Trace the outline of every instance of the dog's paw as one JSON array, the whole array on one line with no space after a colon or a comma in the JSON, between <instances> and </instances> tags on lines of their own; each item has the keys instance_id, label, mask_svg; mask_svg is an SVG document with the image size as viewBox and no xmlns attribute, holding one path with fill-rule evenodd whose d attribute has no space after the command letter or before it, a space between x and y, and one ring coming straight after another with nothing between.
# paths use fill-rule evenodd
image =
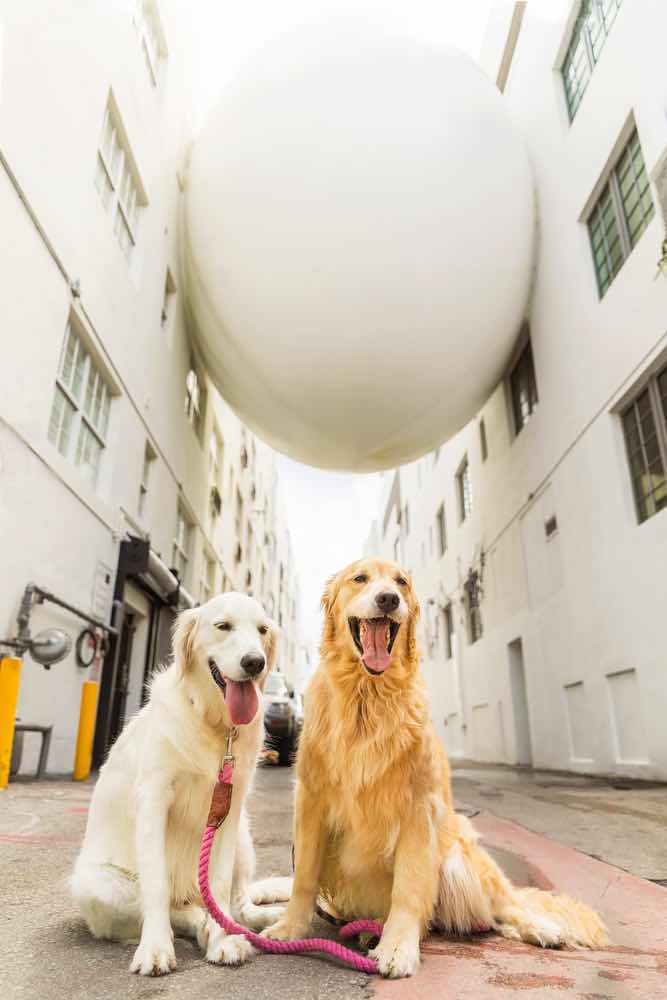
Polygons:
<instances>
[{"instance_id":1,"label":"dog's paw","mask_svg":"<svg viewBox=\"0 0 667 1000\"><path fill-rule=\"evenodd\" d=\"M220 964L234 966L244 964L254 953L254 949L248 940L241 935L226 935L222 936L211 936L205 955L206 961L213 964Z\"/></svg>"},{"instance_id":2,"label":"dog's paw","mask_svg":"<svg viewBox=\"0 0 667 1000\"><path fill-rule=\"evenodd\" d=\"M261 936L275 940L292 940L304 937L307 933L309 929L309 922L301 923L296 923L288 919L287 914L284 914L277 922L263 930Z\"/></svg>"},{"instance_id":3,"label":"dog's paw","mask_svg":"<svg viewBox=\"0 0 667 1000\"><path fill-rule=\"evenodd\" d=\"M369 958L373 959L377 962L379 971L382 976L389 978L401 978L414 975L418 969L420 957L418 944L414 945L407 942L400 942L396 943L389 941L385 942L381 940L378 946L368 953Z\"/></svg>"},{"instance_id":4,"label":"dog's paw","mask_svg":"<svg viewBox=\"0 0 667 1000\"><path fill-rule=\"evenodd\" d=\"M252 904L246 904L239 910L239 922L257 933L275 924L283 915L286 911L286 907L282 906L256 906Z\"/></svg>"},{"instance_id":5,"label":"dog's paw","mask_svg":"<svg viewBox=\"0 0 667 1000\"><path fill-rule=\"evenodd\" d=\"M155 942L142 940L136 950L129 968L131 972L146 976L161 976L170 973L177 965L173 943L170 939L163 942Z\"/></svg>"}]
</instances>

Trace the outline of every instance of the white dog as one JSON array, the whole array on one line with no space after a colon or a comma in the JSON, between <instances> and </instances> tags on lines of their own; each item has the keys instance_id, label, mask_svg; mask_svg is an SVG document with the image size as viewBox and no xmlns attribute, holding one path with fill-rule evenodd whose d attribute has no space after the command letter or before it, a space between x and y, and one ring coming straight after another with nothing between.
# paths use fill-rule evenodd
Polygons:
<instances>
[{"instance_id":1,"label":"white dog","mask_svg":"<svg viewBox=\"0 0 667 1000\"><path fill-rule=\"evenodd\" d=\"M129 969L144 975L162 975L176 968L173 933L196 938L210 963L241 964L253 951L244 936L227 935L203 910L197 882L198 852L213 789L231 728L236 726L234 788L230 812L217 834L211 857L209 882L221 908L241 923L258 931L278 919L283 908L255 905L288 897L290 879L273 879L251 886L254 852L244 807L263 734L261 687L275 659L276 629L256 600L239 593L227 593L180 615L174 632L174 661L152 680L149 701L123 731L103 766L93 795L84 841L69 885L93 936L123 941L140 940Z\"/></svg>"}]
</instances>

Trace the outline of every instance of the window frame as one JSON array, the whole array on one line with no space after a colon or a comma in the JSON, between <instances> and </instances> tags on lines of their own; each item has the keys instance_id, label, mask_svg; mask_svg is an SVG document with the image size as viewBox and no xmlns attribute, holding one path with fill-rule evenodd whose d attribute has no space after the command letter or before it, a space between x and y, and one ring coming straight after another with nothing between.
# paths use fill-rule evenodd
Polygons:
<instances>
[{"instance_id":1,"label":"window frame","mask_svg":"<svg viewBox=\"0 0 667 1000\"><path fill-rule=\"evenodd\" d=\"M172 543L172 566L177 572L179 581L183 586L187 586L189 569L192 557L192 546L194 534L194 523L183 504L179 502L177 508L176 526ZM185 536L183 539L180 529L182 524L185 529ZM184 566L181 570L181 560Z\"/></svg>"},{"instance_id":2,"label":"window frame","mask_svg":"<svg viewBox=\"0 0 667 1000\"><path fill-rule=\"evenodd\" d=\"M70 465L78 469L94 490L98 486L101 466L108 443L107 439L111 416L114 388L90 342L71 315L66 324L55 380L47 431L48 441ZM85 451L86 436L97 446L97 460L94 465L81 461ZM65 374L69 343L72 338L74 342L71 361L71 380ZM62 400L55 433L52 437L53 420L56 409L56 401L61 396ZM61 443L64 421L64 415L68 410L69 416L65 446ZM73 388L81 353L83 357L77 390ZM97 410L98 417L93 417L88 410L89 406ZM102 387L98 405L98 386ZM91 371L94 375L91 387Z\"/></svg>"},{"instance_id":3,"label":"window frame","mask_svg":"<svg viewBox=\"0 0 667 1000\"><path fill-rule=\"evenodd\" d=\"M146 439L145 444L141 478L139 487L138 516L140 520L144 519L146 511L146 503L149 487L151 475L151 470L157 457L157 453L148 439Z\"/></svg>"},{"instance_id":4,"label":"window frame","mask_svg":"<svg viewBox=\"0 0 667 1000\"><path fill-rule=\"evenodd\" d=\"M445 660L449 661L453 659L453 648L454 622L453 609L450 601L441 610L443 622L443 635L445 655Z\"/></svg>"},{"instance_id":5,"label":"window frame","mask_svg":"<svg viewBox=\"0 0 667 1000\"><path fill-rule=\"evenodd\" d=\"M481 610L479 575L478 571L470 574L464 583L465 604L469 645L473 645L483 638L484 631ZM473 603L472 595L474 589L475 598Z\"/></svg>"},{"instance_id":6,"label":"window frame","mask_svg":"<svg viewBox=\"0 0 667 1000\"><path fill-rule=\"evenodd\" d=\"M572 28L560 71L568 116L570 124L574 121L605 45L622 4L624 0L582 0ZM575 54L583 38L582 50L585 59L584 72L581 76L581 83L577 72L577 86L573 90L568 81L570 67L575 68ZM596 40L591 37L591 14L596 11L599 30ZM609 20L608 13L613 9L613 17ZM601 42L596 52L596 44L597 40Z\"/></svg>"},{"instance_id":7,"label":"window frame","mask_svg":"<svg viewBox=\"0 0 667 1000\"><path fill-rule=\"evenodd\" d=\"M207 390L201 367L199 365L195 356L191 354L189 367L185 381L185 397L184 406L186 418L200 443L202 443L206 417Z\"/></svg>"},{"instance_id":8,"label":"window frame","mask_svg":"<svg viewBox=\"0 0 667 1000\"><path fill-rule=\"evenodd\" d=\"M445 505L444 501L442 501L436 512L436 522L438 542L439 557L443 557L447 551L447 531Z\"/></svg>"},{"instance_id":9,"label":"window frame","mask_svg":"<svg viewBox=\"0 0 667 1000\"><path fill-rule=\"evenodd\" d=\"M210 600L214 593L215 589L215 580L217 565L217 560L205 550L203 556L202 571L200 575L199 588L199 603L203 604Z\"/></svg>"},{"instance_id":10,"label":"window frame","mask_svg":"<svg viewBox=\"0 0 667 1000\"><path fill-rule=\"evenodd\" d=\"M517 353L508 375L509 400L512 418L515 439L531 420L539 403L539 396L531 337L528 335ZM519 378L523 373L525 367L528 371L528 413L524 416L520 396L523 385L518 382ZM529 359L529 366L526 360Z\"/></svg>"},{"instance_id":11,"label":"window frame","mask_svg":"<svg viewBox=\"0 0 667 1000\"><path fill-rule=\"evenodd\" d=\"M472 485L470 473L470 465L468 455L466 452L456 472L456 478L457 494L459 510L459 523L463 523L471 517L473 510L473 502Z\"/></svg>"},{"instance_id":12,"label":"window frame","mask_svg":"<svg viewBox=\"0 0 667 1000\"><path fill-rule=\"evenodd\" d=\"M113 95L109 93L106 104L102 127L97 147L96 168L94 182L106 214L113 216L113 231L121 250L129 262L137 243L140 217L140 211L144 209L148 202L125 129ZM122 237L123 232L127 233L128 243ZM107 143L107 131L110 137Z\"/></svg>"},{"instance_id":13,"label":"window frame","mask_svg":"<svg viewBox=\"0 0 667 1000\"><path fill-rule=\"evenodd\" d=\"M663 365L639 386L630 399L618 412L625 445L626 459L638 526L644 523L667 508L667 365ZM646 394L655 432L657 448L657 456L662 466L662 477L665 502L659 507L656 502L654 494L660 489L660 485L639 497L636 483L651 472L651 467L646 452L646 435L638 405L644 394ZM639 448L631 450L630 436L626 426L626 418L630 413L634 414L636 431L639 442ZM642 470L639 476L633 475L633 457L636 453L642 456ZM648 513L648 498L653 498L654 510ZM665 389L663 394L659 381L665 378Z\"/></svg>"},{"instance_id":14,"label":"window frame","mask_svg":"<svg viewBox=\"0 0 667 1000\"><path fill-rule=\"evenodd\" d=\"M629 133L603 180L599 191L585 218L599 299L602 300L655 216L656 208L649 175L636 123L633 123ZM628 156L633 176L633 181L627 193L623 194L624 177L620 176L621 165ZM639 182L643 171L646 181L646 185L629 213L627 206L630 195L639 189ZM642 207L642 221L633 234L630 229L629 219L638 207ZM607 237L612 228L606 224L604 218L609 206L611 210L613 226L617 236L610 244ZM612 249L618 242L620 257L616 264ZM647 192L650 200L649 210L644 212L644 198ZM603 265L598 261L597 254L602 248L604 252ZM637 154L641 160L641 168L637 174L636 165ZM596 249L597 232L602 234ZM607 273L606 281L602 276L603 266Z\"/></svg>"},{"instance_id":15,"label":"window frame","mask_svg":"<svg viewBox=\"0 0 667 1000\"><path fill-rule=\"evenodd\" d=\"M482 417L479 422L480 450L482 463L486 462L488 455L488 441L486 431L485 419Z\"/></svg>"}]
</instances>

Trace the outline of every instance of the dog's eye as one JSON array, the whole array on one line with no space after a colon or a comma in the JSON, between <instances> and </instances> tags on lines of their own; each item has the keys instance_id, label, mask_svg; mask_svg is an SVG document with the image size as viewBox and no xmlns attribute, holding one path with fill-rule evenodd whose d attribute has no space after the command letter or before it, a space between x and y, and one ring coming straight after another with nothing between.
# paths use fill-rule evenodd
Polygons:
<instances>
[{"instance_id":1,"label":"dog's eye","mask_svg":"<svg viewBox=\"0 0 667 1000\"><path fill-rule=\"evenodd\" d=\"M398 576L395 580L396 583L401 586L406 586L409 584L408 583L407 579L401 576Z\"/></svg>"},{"instance_id":2,"label":"dog's eye","mask_svg":"<svg viewBox=\"0 0 667 1000\"><path fill-rule=\"evenodd\" d=\"M232 627L231 623L227 621L223 621L215 623L215 627L223 631L231 631Z\"/></svg>"},{"instance_id":3,"label":"dog's eye","mask_svg":"<svg viewBox=\"0 0 667 1000\"><path fill-rule=\"evenodd\" d=\"M352 579L356 583L365 583L369 580L368 579L367 575L362 573L357 575Z\"/></svg>"},{"instance_id":4,"label":"dog's eye","mask_svg":"<svg viewBox=\"0 0 667 1000\"><path fill-rule=\"evenodd\" d=\"M263 635L267 634L268 630L269 630L267 625L261 625L259 626L258 627L258 632L262 635Z\"/></svg>"}]
</instances>

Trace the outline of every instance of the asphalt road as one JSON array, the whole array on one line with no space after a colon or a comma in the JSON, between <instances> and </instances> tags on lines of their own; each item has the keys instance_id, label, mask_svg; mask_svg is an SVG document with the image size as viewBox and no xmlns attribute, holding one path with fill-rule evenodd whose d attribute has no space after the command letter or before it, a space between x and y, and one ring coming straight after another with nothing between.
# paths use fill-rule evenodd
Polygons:
<instances>
[{"instance_id":1,"label":"asphalt road","mask_svg":"<svg viewBox=\"0 0 667 1000\"><path fill-rule=\"evenodd\" d=\"M147 978L131 975L127 969L135 947L93 940L74 910L64 885L83 833L93 783L51 782L12 784L0 796L0 996L14 1000L45 998L52 1000L110 1000L117 998L174 998L178 1000L217 1000L224 996L240 1000L338 1000L370 996L369 978L317 957L257 956L240 968L216 967L205 963L193 941L176 940L177 970L167 977ZM292 791L293 769L272 767L259 769L250 809L256 847L258 876L290 873ZM323 936L330 932L327 924L316 929Z\"/></svg>"}]
</instances>

